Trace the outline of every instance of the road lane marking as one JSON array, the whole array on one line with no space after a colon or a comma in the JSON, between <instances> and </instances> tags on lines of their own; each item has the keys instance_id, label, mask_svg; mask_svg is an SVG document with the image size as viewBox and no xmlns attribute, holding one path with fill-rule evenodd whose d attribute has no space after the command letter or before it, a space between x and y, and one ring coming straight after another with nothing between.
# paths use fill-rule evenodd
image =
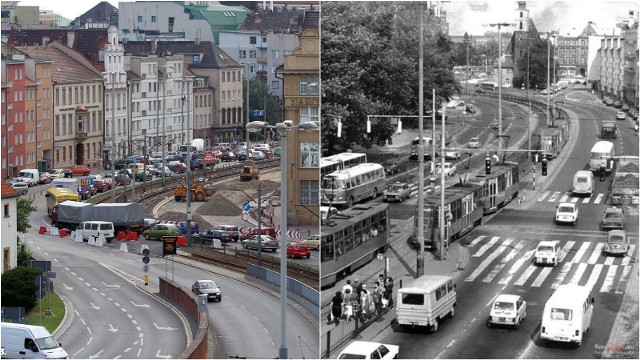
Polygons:
<instances>
[{"instance_id":1,"label":"road lane marking","mask_svg":"<svg viewBox=\"0 0 640 360\"><path fill-rule=\"evenodd\" d=\"M605 261L604 264L605 265L613 265L614 259L614 257L608 256Z\"/></svg>"},{"instance_id":2,"label":"road lane marking","mask_svg":"<svg viewBox=\"0 0 640 360\"><path fill-rule=\"evenodd\" d=\"M511 261L524 246L525 242L520 240L515 246L500 262L500 263L495 266L491 271L482 281L487 283L492 281L503 268L505 267L507 263Z\"/></svg>"},{"instance_id":3,"label":"road lane marking","mask_svg":"<svg viewBox=\"0 0 640 360\"><path fill-rule=\"evenodd\" d=\"M589 202L591 199L593 195L592 193L591 195L588 196L590 197L588 197L584 199L583 199L582 203L589 203Z\"/></svg>"},{"instance_id":4,"label":"road lane marking","mask_svg":"<svg viewBox=\"0 0 640 360\"><path fill-rule=\"evenodd\" d=\"M616 294L623 294L627 284L629 275L631 270L631 266L624 266L622 275L615 291Z\"/></svg>"},{"instance_id":5,"label":"road lane marking","mask_svg":"<svg viewBox=\"0 0 640 360\"><path fill-rule=\"evenodd\" d=\"M545 191L537 200L538 202L542 202L550 192L551 191Z\"/></svg>"},{"instance_id":6,"label":"road lane marking","mask_svg":"<svg viewBox=\"0 0 640 360\"><path fill-rule=\"evenodd\" d=\"M596 264L598 259L601 255L602 253L602 249L604 246L604 244L602 243L597 243L596 246L588 260L588 264Z\"/></svg>"},{"instance_id":7,"label":"road lane marking","mask_svg":"<svg viewBox=\"0 0 640 360\"><path fill-rule=\"evenodd\" d=\"M566 202L568 197L569 197L569 193L565 193L560 199L559 202Z\"/></svg>"},{"instance_id":8,"label":"road lane marking","mask_svg":"<svg viewBox=\"0 0 640 360\"><path fill-rule=\"evenodd\" d=\"M618 268L618 265L610 265L600 290L601 293L607 293L612 291L614 283ZM609 258L612 259L614 258Z\"/></svg>"},{"instance_id":9,"label":"road lane marking","mask_svg":"<svg viewBox=\"0 0 640 360\"><path fill-rule=\"evenodd\" d=\"M569 253L571 249L575 243L575 241L568 241L563 247L559 255L559 257L558 262L561 263ZM561 241L559 240L554 240L557 241Z\"/></svg>"},{"instance_id":10,"label":"road lane marking","mask_svg":"<svg viewBox=\"0 0 640 360\"><path fill-rule=\"evenodd\" d=\"M573 197L570 202L573 203L577 203L579 200L579 198L577 197Z\"/></svg>"},{"instance_id":11,"label":"road lane marking","mask_svg":"<svg viewBox=\"0 0 640 360\"><path fill-rule=\"evenodd\" d=\"M589 247L591 243L590 242L586 242L581 245L581 246L574 257L571 262L574 263L579 263L584 254Z\"/></svg>"},{"instance_id":12,"label":"road lane marking","mask_svg":"<svg viewBox=\"0 0 640 360\"><path fill-rule=\"evenodd\" d=\"M602 200L602 199L604 196L605 195L601 193L599 194L598 195L594 201L594 204L599 204Z\"/></svg>"},{"instance_id":13,"label":"road lane marking","mask_svg":"<svg viewBox=\"0 0 640 360\"><path fill-rule=\"evenodd\" d=\"M506 239L496 250L483 260L479 266L464 280L467 281L472 281L476 278L484 271L486 267L490 265L492 261L500 255L510 244L514 240L510 239Z\"/></svg>"},{"instance_id":14,"label":"road lane marking","mask_svg":"<svg viewBox=\"0 0 640 360\"><path fill-rule=\"evenodd\" d=\"M553 267L545 267L536 278L532 284L531 287L540 287L544 281L546 279L553 269Z\"/></svg>"},{"instance_id":15,"label":"road lane marking","mask_svg":"<svg viewBox=\"0 0 640 360\"><path fill-rule=\"evenodd\" d=\"M570 271L573 263L571 262L566 262L568 263L564 263L562 268L556 277L555 281L550 288L555 289L560 285L561 285L566 277Z\"/></svg>"},{"instance_id":16,"label":"road lane marking","mask_svg":"<svg viewBox=\"0 0 640 360\"><path fill-rule=\"evenodd\" d=\"M579 283L587 268L587 264L585 263L579 263L575 273L574 274L569 283L579 285Z\"/></svg>"},{"instance_id":17,"label":"road lane marking","mask_svg":"<svg viewBox=\"0 0 640 360\"><path fill-rule=\"evenodd\" d=\"M508 272L508 276L502 278L499 282L499 284L504 285L508 284L510 282L514 275L519 269L522 265L532 257L535 252L534 248L533 250L527 251L522 258L518 259L512 266L509 270Z\"/></svg>"},{"instance_id":18,"label":"road lane marking","mask_svg":"<svg viewBox=\"0 0 640 360\"><path fill-rule=\"evenodd\" d=\"M635 249L636 245L630 245L630 246L626 256L622 259L621 265L625 266L629 265L631 258L631 256L633 256Z\"/></svg>"},{"instance_id":19,"label":"road lane marking","mask_svg":"<svg viewBox=\"0 0 640 360\"><path fill-rule=\"evenodd\" d=\"M469 245L469 247L473 247L483 240L486 237L484 236L478 236L477 238L472 241Z\"/></svg>"},{"instance_id":20,"label":"road lane marking","mask_svg":"<svg viewBox=\"0 0 640 360\"><path fill-rule=\"evenodd\" d=\"M483 255L489 248L496 244L498 240L501 237L495 237L495 236L491 238L489 242L481 247L476 253L471 256L475 257L479 257Z\"/></svg>"},{"instance_id":21,"label":"road lane marking","mask_svg":"<svg viewBox=\"0 0 640 360\"><path fill-rule=\"evenodd\" d=\"M557 198L560 194L562 192L558 191L555 191L547 201L548 202L555 202Z\"/></svg>"},{"instance_id":22,"label":"road lane marking","mask_svg":"<svg viewBox=\"0 0 640 360\"><path fill-rule=\"evenodd\" d=\"M586 284L585 285L589 290L590 291L592 290L599 277L604 265L602 264L596 264L593 268Z\"/></svg>"}]
</instances>

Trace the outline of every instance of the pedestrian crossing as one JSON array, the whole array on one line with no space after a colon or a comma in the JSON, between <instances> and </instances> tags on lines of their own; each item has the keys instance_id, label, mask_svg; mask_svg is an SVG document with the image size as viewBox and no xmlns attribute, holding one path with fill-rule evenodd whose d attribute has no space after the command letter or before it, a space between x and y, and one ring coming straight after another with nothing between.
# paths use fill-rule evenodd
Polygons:
<instances>
[{"instance_id":1,"label":"pedestrian crossing","mask_svg":"<svg viewBox=\"0 0 640 360\"><path fill-rule=\"evenodd\" d=\"M623 294L627 285L632 266L630 261L635 255L636 245L630 245L627 256L623 257L604 256L602 252L605 243L594 241L586 241L582 242L558 240L561 245L558 267L536 265L533 261L536 250L530 248L538 244L531 244L531 240L504 238L497 236L489 237L482 235L476 237L466 246L470 251L471 259L478 258L479 263L463 281L467 282L480 281L484 283L496 283L502 285L512 285L522 287L541 288L548 287L555 290L559 285L570 283L585 286L593 292Z\"/></svg>"},{"instance_id":2,"label":"pedestrian crossing","mask_svg":"<svg viewBox=\"0 0 640 360\"><path fill-rule=\"evenodd\" d=\"M588 203L599 204L603 203L606 194L602 193L594 194L588 197L578 197L572 196L572 192L552 191L544 191L537 197L537 202L560 202L581 203L586 204Z\"/></svg>"}]
</instances>

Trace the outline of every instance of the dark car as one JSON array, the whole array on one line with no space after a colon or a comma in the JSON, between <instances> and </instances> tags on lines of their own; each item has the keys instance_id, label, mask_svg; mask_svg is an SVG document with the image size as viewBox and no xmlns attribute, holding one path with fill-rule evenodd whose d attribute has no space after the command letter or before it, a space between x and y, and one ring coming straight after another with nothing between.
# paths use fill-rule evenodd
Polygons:
<instances>
[{"instance_id":1,"label":"dark car","mask_svg":"<svg viewBox=\"0 0 640 360\"><path fill-rule=\"evenodd\" d=\"M399 166L398 162L394 160L386 160L381 164L383 167L386 174L389 175L393 174L398 173L400 169Z\"/></svg>"},{"instance_id":2,"label":"dark car","mask_svg":"<svg viewBox=\"0 0 640 360\"><path fill-rule=\"evenodd\" d=\"M68 169L65 169L63 170L64 174L64 178L73 178L73 173L72 171Z\"/></svg>"},{"instance_id":3,"label":"dark car","mask_svg":"<svg viewBox=\"0 0 640 360\"><path fill-rule=\"evenodd\" d=\"M124 159L118 159L114 160L114 167L116 170L125 169L127 164L127 161ZM111 168L111 161L107 161L103 163L103 168L106 170L110 170Z\"/></svg>"},{"instance_id":4,"label":"dark car","mask_svg":"<svg viewBox=\"0 0 640 360\"><path fill-rule=\"evenodd\" d=\"M621 101L615 101L613 105L616 108L622 108L623 104Z\"/></svg>"},{"instance_id":5,"label":"dark car","mask_svg":"<svg viewBox=\"0 0 640 360\"><path fill-rule=\"evenodd\" d=\"M620 229L620 230L624 228L624 213L622 209L614 207L610 207L605 210L600 226L601 230L606 231L614 229Z\"/></svg>"},{"instance_id":6,"label":"dark car","mask_svg":"<svg viewBox=\"0 0 640 360\"><path fill-rule=\"evenodd\" d=\"M200 231L197 223L193 221L191 221L191 233L194 234L198 234ZM185 221L177 223L179 228L180 228L182 235L186 235L186 225L187 225L186 221Z\"/></svg>"},{"instance_id":7,"label":"dark car","mask_svg":"<svg viewBox=\"0 0 640 360\"><path fill-rule=\"evenodd\" d=\"M216 285L214 281L210 280L196 280L192 286L192 292L197 295L207 295L207 301L215 300L222 301L222 294L220 288Z\"/></svg>"},{"instance_id":8,"label":"dark car","mask_svg":"<svg viewBox=\"0 0 640 360\"><path fill-rule=\"evenodd\" d=\"M135 176L135 181L151 181L153 178L153 173L149 171L138 171Z\"/></svg>"},{"instance_id":9,"label":"dark car","mask_svg":"<svg viewBox=\"0 0 640 360\"><path fill-rule=\"evenodd\" d=\"M126 173L122 172L120 173L118 173L115 178L115 182L116 186L121 185L128 185L131 183L131 179Z\"/></svg>"},{"instance_id":10,"label":"dark car","mask_svg":"<svg viewBox=\"0 0 640 360\"><path fill-rule=\"evenodd\" d=\"M212 230L219 230L227 232L232 239L237 242L239 239L239 230L237 226L229 225L219 225L214 227L213 226Z\"/></svg>"},{"instance_id":11,"label":"dark car","mask_svg":"<svg viewBox=\"0 0 640 360\"><path fill-rule=\"evenodd\" d=\"M100 180L94 180L93 184L97 192L103 192L107 190L111 190L112 186L112 181L110 177L104 177Z\"/></svg>"},{"instance_id":12,"label":"dark car","mask_svg":"<svg viewBox=\"0 0 640 360\"><path fill-rule=\"evenodd\" d=\"M244 150L239 150L235 152L236 158L236 160L241 161L245 161L247 158L247 152Z\"/></svg>"},{"instance_id":13,"label":"dark car","mask_svg":"<svg viewBox=\"0 0 640 360\"><path fill-rule=\"evenodd\" d=\"M187 170L187 166L183 163L179 162L177 163L172 163L174 164L169 163L167 166L172 172L177 173L185 173Z\"/></svg>"},{"instance_id":14,"label":"dark car","mask_svg":"<svg viewBox=\"0 0 640 360\"><path fill-rule=\"evenodd\" d=\"M228 232L221 230L217 230L209 229L211 230L206 230L195 235L194 238L195 242L201 243L212 243L214 239L220 240L221 243L227 243L233 240Z\"/></svg>"},{"instance_id":15,"label":"dark car","mask_svg":"<svg viewBox=\"0 0 640 360\"><path fill-rule=\"evenodd\" d=\"M236 161L237 159L236 155L233 152L229 151L225 151L221 156L221 161Z\"/></svg>"}]
</instances>

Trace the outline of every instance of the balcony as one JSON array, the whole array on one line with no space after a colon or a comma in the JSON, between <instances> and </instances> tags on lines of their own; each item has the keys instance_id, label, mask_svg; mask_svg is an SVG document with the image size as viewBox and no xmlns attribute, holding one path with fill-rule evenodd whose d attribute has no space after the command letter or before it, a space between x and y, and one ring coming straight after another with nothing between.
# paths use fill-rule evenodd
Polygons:
<instances>
[{"instance_id":1,"label":"balcony","mask_svg":"<svg viewBox=\"0 0 640 360\"><path fill-rule=\"evenodd\" d=\"M87 132L77 131L75 133L75 140L79 142L81 142L85 141L88 137L88 136Z\"/></svg>"},{"instance_id":2,"label":"balcony","mask_svg":"<svg viewBox=\"0 0 640 360\"><path fill-rule=\"evenodd\" d=\"M267 63L267 57L261 56L263 57L257 57L256 61L258 62L256 63Z\"/></svg>"}]
</instances>

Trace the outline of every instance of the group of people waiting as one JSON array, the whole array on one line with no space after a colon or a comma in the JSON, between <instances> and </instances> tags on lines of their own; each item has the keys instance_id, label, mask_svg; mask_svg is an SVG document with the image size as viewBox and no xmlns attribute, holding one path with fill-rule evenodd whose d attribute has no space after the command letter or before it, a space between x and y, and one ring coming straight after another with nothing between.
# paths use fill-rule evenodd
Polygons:
<instances>
[{"instance_id":1,"label":"group of people waiting","mask_svg":"<svg viewBox=\"0 0 640 360\"><path fill-rule=\"evenodd\" d=\"M342 291L336 291L335 295L332 300L331 308L331 312L328 316L328 322L338 324L342 318L347 321L357 317L360 321L365 322L371 319L375 316L379 316L393 307L393 281L392 277L385 278L384 274L380 274L372 290L368 289L365 283L356 278L353 283L348 279L342 289Z\"/></svg>"}]
</instances>

